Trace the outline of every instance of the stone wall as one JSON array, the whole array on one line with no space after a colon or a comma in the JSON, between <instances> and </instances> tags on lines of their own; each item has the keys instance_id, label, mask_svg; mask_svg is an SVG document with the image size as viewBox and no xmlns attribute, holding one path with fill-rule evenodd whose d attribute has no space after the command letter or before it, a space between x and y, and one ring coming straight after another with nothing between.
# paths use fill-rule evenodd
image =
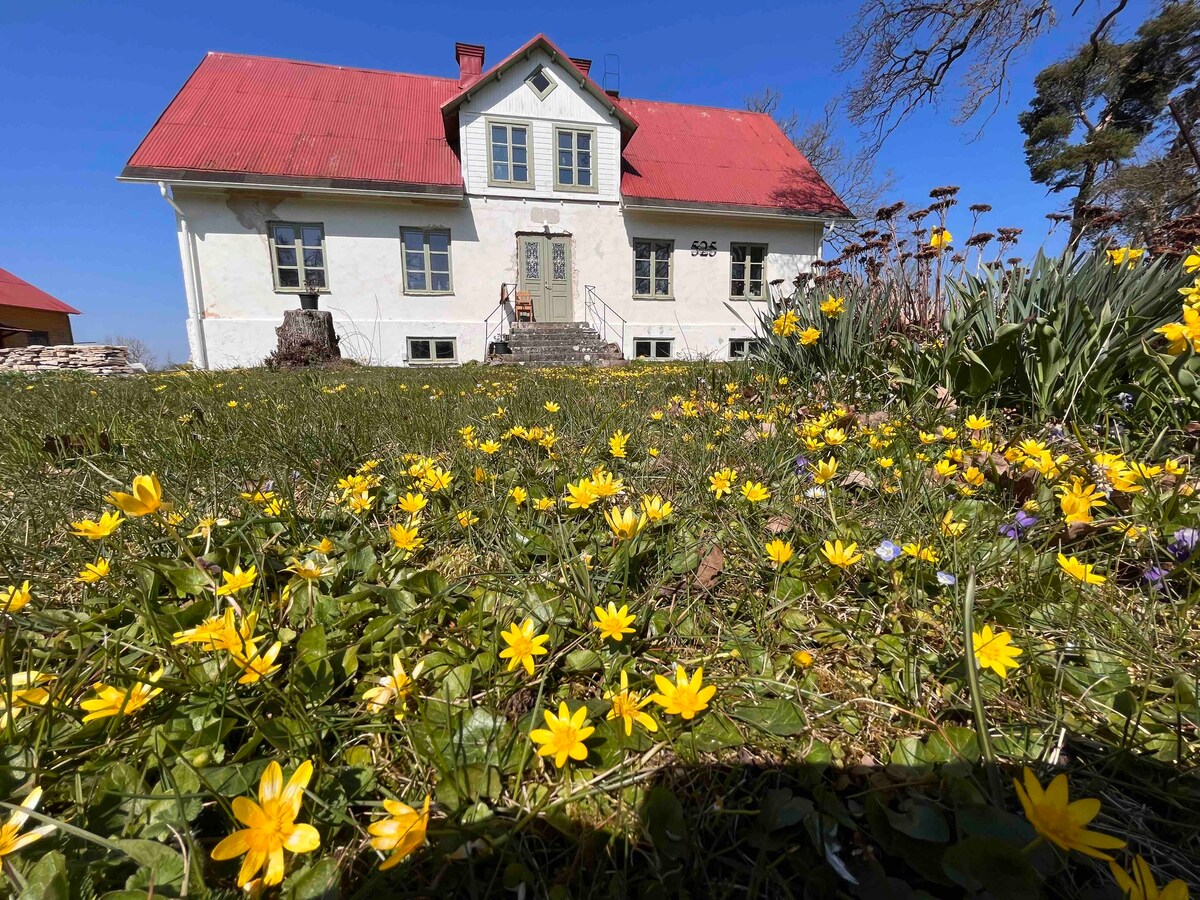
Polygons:
<instances>
[{"instance_id":1,"label":"stone wall","mask_svg":"<svg viewBox=\"0 0 1200 900\"><path fill-rule=\"evenodd\" d=\"M103 375L134 374L144 370L130 366L124 347L101 345L50 345L0 349L0 373L12 371L27 372L61 372L72 371Z\"/></svg>"}]
</instances>

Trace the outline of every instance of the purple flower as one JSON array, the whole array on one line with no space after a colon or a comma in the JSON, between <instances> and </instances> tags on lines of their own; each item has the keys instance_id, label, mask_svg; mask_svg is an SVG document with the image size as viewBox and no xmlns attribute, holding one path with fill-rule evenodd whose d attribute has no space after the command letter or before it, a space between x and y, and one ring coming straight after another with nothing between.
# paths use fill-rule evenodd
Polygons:
<instances>
[{"instance_id":1,"label":"purple flower","mask_svg":"<svg viewBox=\"0 0 1200 900\"><path fill-rule=\"evenodd\" d=\"M1157 566L1151 566L1145 570L1142 576L1142 580L1148 584L1155 591L1162 590L1165 586L1165 582L1166 578L1169 573L1169 569Z\"/></svg>"},{"instance_id":2,"label":"purple flower","mask_svg":"<svg viewBox=\"0 0 1200 900\"><path fill-rule=\"evenodd\" d=\"M808 460L802 455L798 455L794 460L795 474L798 476L802 476L806 474L806 471L810 464Z\"/></svg>"},{"instance_id":3,"label":"purple flower","mask_svg":"<svg viewBox=\"0 0 1200 900\"><path fill-rule=\"evenodd\" d=\"M886 562L893 561L901 555L902 551L898 545L889 540L884 540L874 550L875 554L882 560Z\"/></svg>"},{"instance_id":4,"label":"purple flower","mask_svg":"<svg viewBox=\"0 0 1200 900\"><path fill-rule=\"evenodd\" d=\"M952 586L956 584L957 580L955 575L951 573L943 571L938 571L936 574L937 582L943 586Z\"/></svg>"},{"instance_id":5,"label":"purple flower","mask_svg":"<svg viewBox=\"0 0 1200 900\"><path fill-rule=\"evenodd\" d=\"M1013 540L1020 540L1026 530L1037 522L1038 518L1022 510L1018 510L1015 515L1013 521L1003 524L998 530L1000 534Z\"/></svg>"},{"instance_id":6,"label":"purple flower","mask_svg":"<svg viewBox=\"0 0 1200 900\"><path fill-rule=\"evenodd\" d=\"M1167 547L1168 552L1178 561L1182 562L1188 559L1200 541L1200 530L1193 528L1183 528L1176 531L1173 536L1173 540Z\"/></svg>"}]
</instances>

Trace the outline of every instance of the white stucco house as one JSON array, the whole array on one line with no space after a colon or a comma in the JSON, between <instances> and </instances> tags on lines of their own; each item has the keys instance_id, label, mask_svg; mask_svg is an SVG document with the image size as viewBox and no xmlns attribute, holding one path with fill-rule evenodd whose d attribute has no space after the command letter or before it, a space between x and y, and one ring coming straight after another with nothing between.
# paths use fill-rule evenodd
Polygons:
<instances>
[{"instance_id":1,"label":"white stucco house","mask_svg":"<svg viewBox=\"0 0 1200 900\"><path fill-rule=\"evenodd\" d=\"M185 286L192 362L203 369L257 364L275 348L275 328L304 293L334 315L344 354L376 364L444 363L484 359L510 307L499 299L528 291L539 322L590 322L629 357L736 357L749 349L753 323L775 280L790 282L819 257L825 226L850 212L766 114L625 98L593 81L588 60L570 58L540 34L492 68L484 68L484 46L457 43L458 77L434 77L221 53L208 53L152 128L120 175L122 181L154 183L174 211Z\"/></svg>"}]
</instances>

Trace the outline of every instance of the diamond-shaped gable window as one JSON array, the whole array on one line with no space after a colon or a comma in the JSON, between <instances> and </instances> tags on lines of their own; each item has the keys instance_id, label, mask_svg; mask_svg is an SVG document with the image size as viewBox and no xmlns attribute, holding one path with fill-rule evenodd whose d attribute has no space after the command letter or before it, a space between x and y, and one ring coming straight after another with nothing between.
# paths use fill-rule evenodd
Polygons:
<instances>
[{"instance_id":1,"label":"diamond-shaped gable window","mask_svg":"<svg viewBox=\"0 0 1200 900\"><path fill-rule=\"evenodd\" d=\"M543 66L539 66L527 77L526 82L538 97L544 99L556 86L556 82L552 79Z\"/></svg>"}]
</instances>

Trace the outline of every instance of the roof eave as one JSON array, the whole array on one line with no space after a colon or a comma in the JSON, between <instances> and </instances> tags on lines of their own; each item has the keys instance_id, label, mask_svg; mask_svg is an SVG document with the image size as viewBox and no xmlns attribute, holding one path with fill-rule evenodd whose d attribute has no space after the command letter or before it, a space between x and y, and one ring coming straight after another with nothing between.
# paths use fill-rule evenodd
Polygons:
<instances>
[{"instance_id":1,"label":"roof eave","mask_svg":"<svg viewBox=\"0 0 1200 900\"><path fill-rule=\"evenodd\" d=\"M466 195L462 185L450 185L294 176L277 176L240 172L213 172L197 170L126 166L118 177L118 181L129 183L148 183L167 182L173 184L220 188L296 191L454 201L460 200Z\"/></svg>"},{"instance_id":2,"label":"roof eave","mask_svg":"<svg viewBox=\"0 0 1200 900\"><path fill-rule=\"evenodd\" d=\"M716 216L735 216L821 223L855 222L857 218L851 215L819 210L805 210L738 204L672 200L622 195L622 206L631 210L653 212L664 212Z\"/></svg>"}]
</instances>

